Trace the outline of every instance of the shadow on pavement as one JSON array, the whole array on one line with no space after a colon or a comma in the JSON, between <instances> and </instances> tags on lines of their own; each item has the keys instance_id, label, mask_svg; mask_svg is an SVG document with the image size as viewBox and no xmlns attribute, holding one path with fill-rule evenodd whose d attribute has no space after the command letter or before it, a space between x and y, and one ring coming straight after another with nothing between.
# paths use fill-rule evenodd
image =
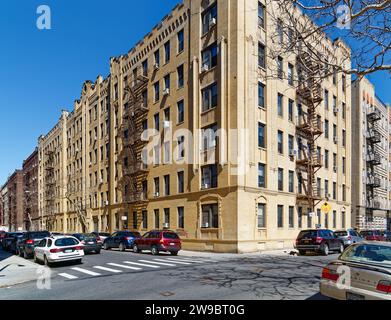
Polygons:
<instances>
[{"instance_id":1,"label":"shadow on pavement","mask_svg":"<svg viewBox=\"0 0 391 320\"><path fill-rule=\"evenodd\" d=\"M318 293L312 296L305 300L327 300L325 301L329 300L327 301L333 300L329 298L320 294L321 293Z\"/></svg>"}]
</instances>

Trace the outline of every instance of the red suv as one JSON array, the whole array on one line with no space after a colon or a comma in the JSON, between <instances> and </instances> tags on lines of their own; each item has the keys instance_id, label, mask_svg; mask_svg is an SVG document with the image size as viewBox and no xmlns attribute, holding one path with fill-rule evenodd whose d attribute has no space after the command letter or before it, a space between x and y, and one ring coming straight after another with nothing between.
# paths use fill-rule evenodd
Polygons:
<instances>
[{"instance_id":1,"label":"red suv","mask_svg":"<svg viewBox=\"0 0 391 320\"><path fill-rule=\"evenodd\" d=\"M344 244L342 240L330 230L326 229L310 229L308 230L304 230L300 232L296 240L296 249L299 251L300 255L305 255L309 251L315 252L319 252L324 255L328 255L332 251L336 251L342 253L344 250Z\"/></svg>"},{"instance_id":2,"label":"red suv","mask_svg":"<svg viewBox=\"0 0 391 320\"><path fill-rule=\"evenodd\" d=\"M153 230L145 234L140 238L135 239L133 245L133 251L136 253L142 252L144 250L150 250L153 255L157 255L161 252L169 252L173 255L177 255L181 248L181 241L179 237L175 232L168 230Z\"/></svg>"},{"instance_id":3,"label":"red suv","mask_svg":"<svg viewBox=\"0 0 391 320\"><path fill-rule=\"evenodd\" d=\"M378 230L363 230L365 231L361 231L360 234L365 240L372 241L386 241L386 238L382 232Z\"/></svg>"}]
</instances>

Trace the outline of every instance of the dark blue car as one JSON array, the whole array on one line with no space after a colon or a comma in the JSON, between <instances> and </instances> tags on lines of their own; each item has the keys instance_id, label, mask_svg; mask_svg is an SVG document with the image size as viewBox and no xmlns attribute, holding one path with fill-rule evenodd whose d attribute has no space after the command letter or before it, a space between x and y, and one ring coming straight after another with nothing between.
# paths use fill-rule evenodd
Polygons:
<instances>
[{"instance_id":1,"label":"dark blue car","mask_svg":"<svg viewBox=\"0 0 391 320\"><path fill-rule=\"evenodd\" d=\"M112 248L119 248L120 251L125 251L126 249L130 249L133 247L133 243L136 238L140 238L141 236L139 232L129 231L118 231L114 233L110 236L111 237L106 238L103 243L103 249L108 250Z\"/></svg>"}]
</instances>

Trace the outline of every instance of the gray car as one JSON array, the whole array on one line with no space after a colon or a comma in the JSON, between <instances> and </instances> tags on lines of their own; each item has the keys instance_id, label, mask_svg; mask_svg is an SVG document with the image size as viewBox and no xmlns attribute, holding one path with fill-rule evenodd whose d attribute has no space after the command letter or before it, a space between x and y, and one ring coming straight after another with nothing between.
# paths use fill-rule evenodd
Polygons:
<instances>
[{"instance_id":1,"label":"gray car","mask_svg":"<svg viewBox=\"0 0 391 320\"><path fill-rule=\"evenodd\" d=\"M335 231L335 234L344 242L344 246L347 247L355 243L358 243L364 241L365 239L360 236L354 229L344 229L346 230L341 230Z\"/></svg>"}]
</instances>

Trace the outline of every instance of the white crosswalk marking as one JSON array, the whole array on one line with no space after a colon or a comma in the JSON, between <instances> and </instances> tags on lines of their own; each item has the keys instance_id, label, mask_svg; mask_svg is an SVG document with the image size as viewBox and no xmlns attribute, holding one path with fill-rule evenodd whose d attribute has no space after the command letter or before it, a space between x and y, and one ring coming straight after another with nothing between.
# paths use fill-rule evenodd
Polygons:
<instances>
[{"instance_id":1,"label":"white crosswalk marking","mask_svg":"<svg viewBox=\"0 0 391 320\"><path fill-rule=\"evenodd\" d=\"M99 269L101 270L110 272L115 273L120 273L123 271L119 270L118 270L110 268L99 266L94 266L94 268Z\"/></svg>"},{"instance_id":2,"label":"white crosswalk marking","mask_svg":"<svg viewBox=\"0 0 391 320\"><path fill-rule=\"evenodd\" d=\"M191 265L191 263L186 262L170 261L165 260L161 259L154 259L155 261L166 262L171 262L177 264Z\"/></svg>"},{"instance_id":3,"label":"white crosswalk marking","mask_svg":"<svg viewBox=\"0 0 391 320\"><path fill-rule=\"evenodd\" d=\"M141 263L131 262L129 261L125 261L123 262L129 264L134 265L143 266L151 268L160 268L160 266L152 265L145 264Z\"/></svg>"},{"instance_id":4,"label":"white crosswalk marking","mask_svg":"<svg viewBox=\"0 0 391 320\"><path fill-rule=\"evenodd\" d=\"M175 264L171 264L167 263L157 262L145 260L138 260L138 261L146 263L150 263L155 264L169 266L176 266Z\"/></svg>"},{"instance_id":5,"label":"white crosswalk marking","mask_svg":"<svg viewBox=\"0 0 391 320\"><path fill-rule=\"evenodd\" d=\"M78 267L75 267L71 269L82 273L83 273L93 276L99 276L102 274L98 273L84 269Z\"/></svg>"},{"instance_id":6,"label":"white crosswalk marking","mask_svg":"<svg viewBox=\"0 0 391 320\"><path fill-rule=\"evenodd\" d=\"M59 276L69 279L73 280L74 279L78 279L78 277L65 273L61 273L57 275L59 275Z\"/></svg>"},{"instance_id":7,"label":"white crosswalk marking","mask_svg":"<svg viewBox=\"0 0 391 320\"><path fill-rule=\"evenodd\" d=\"M194 263L202 263L205 261L195 260L182 259L172 258L166 258L167 260L174 261L180 261Z\"/></svg>"},{"instance_id":8,"label":"white crosswalk marking","mask_svg":"<svg viewBox=\"0 0 391 320\"><path fill-rule=\"evenodd\" d=\"M108 265L122 268L134 270L142 270L142 268L133 267L124 265L122 265L114 263L107 263Z\"/></svg>"}]
</instances>

